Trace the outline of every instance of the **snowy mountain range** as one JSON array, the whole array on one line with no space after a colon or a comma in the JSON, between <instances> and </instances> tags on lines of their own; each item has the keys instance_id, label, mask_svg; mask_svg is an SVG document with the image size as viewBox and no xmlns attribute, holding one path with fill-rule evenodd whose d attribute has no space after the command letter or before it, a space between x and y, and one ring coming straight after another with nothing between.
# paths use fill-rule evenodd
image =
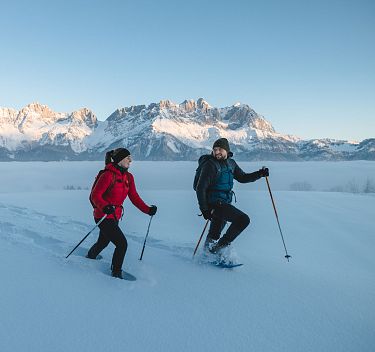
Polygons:
<instances>
[{"instance_id":1,"label":"snowy mountain range","mask_svg":"<svg viewBox=\"0 0 375 352\"><path fill-rule=\"evenodd\" d=\"M70 113L53 112L48 106L37 103L30 104L19 111L8 108L0 108L0 161L17 160L21 161L44 160L102 160L106 150L122 146L126 146L137 160L196 160L201 154L209 152L215 140L220 137L227 137L237 160L375 160L375 138L367 139L361 142L327 139L303 140L295 136L277 133L271 124L247 105L238 103L229 107L219 108L213 107L201 98L197 100L186 100L179 104L166 100L148 105L141 105L122 108L115 111L104 121L99 121L93 112L86 108Z\"/></svg>"}]
</instances>

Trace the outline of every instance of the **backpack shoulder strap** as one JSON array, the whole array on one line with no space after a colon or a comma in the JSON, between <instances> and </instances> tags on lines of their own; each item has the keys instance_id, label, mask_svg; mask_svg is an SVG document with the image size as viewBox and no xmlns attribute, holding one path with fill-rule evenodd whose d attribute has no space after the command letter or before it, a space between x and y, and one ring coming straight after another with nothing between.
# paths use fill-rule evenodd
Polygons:
<instances>
[{"instance_id":1,"label":"backpack shoulder strap","mask_svg":"<svg viewBox=\"0 0 375 352\"><path fill-rule=\"evenodd\" d=\"M103 169L105 170L101 170L104 172L107 171L111 172L112 176L112 179L110 184L107 189L104 193L106 193L110 191L113 187L116 181L116 174L112 171L107 169Z\"/></svg>"},{"instance_id":2,"label":"backpack shoulder strap","mask_svg":"<svg viewBox=\"0 0 375 352\"><path fill-rule=\"evenodd\" d=\"M221 170L221 166L220 163L213 159L209 159L208 162L214 165L216 172L216 176L215 174L216 179L218 178L222 169Z\"/></svg>"},{"instance_id":3,"label":"backpack shoulder strap","mask_svg":"<svg viewBox=\"0 0 375 352\"><path fill-rule=\"evenodd\" d=\"M96 177L93 185L92 188L91 192L92 193L93 190L98 181L102 175L103 174L106 172L111 172L112 176L112 179L110 184L104 193L106 193L111 190L111 189L114 185L116 181L116 174L110 170L106 169L103 169L99 171ZM91 194L90 195L91 198Z\"/></svg>"},{"instance_id":4,"label":"backpack shoulder strap","mask_svg":"<svg viewBox=\"0 0 375 352\"><path fill-rule=\"evenodd\" d=\"M231 170L231 171L233 175L236 166L236 162L233 159L229 158L227 159L227 163L229 167Z\"/></svg>"}]
</instances>

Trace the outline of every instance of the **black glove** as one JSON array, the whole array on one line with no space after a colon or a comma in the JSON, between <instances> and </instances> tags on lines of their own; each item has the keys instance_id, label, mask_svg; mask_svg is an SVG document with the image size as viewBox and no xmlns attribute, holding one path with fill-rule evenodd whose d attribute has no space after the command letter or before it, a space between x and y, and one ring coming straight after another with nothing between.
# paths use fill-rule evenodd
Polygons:
<instances>
[{"instance_id":1,"label":"black glove","mask_svg":"<svg viewBox=\"0 0 375 352\"><path fill-rule=\"evenodd\" d=\"M148 215L153 216L156 214L157 210L157 206L153 205L151 205L149 209Z\"/></svg>"},{"instance_id":2,"label":"black glove","mask_svg":"<svg viewBox=\"0 0 375 352\"><path fill-rule=\"evenodd\" d=\"M102 209L103 213L104 213L108 215L113 214L115 211L115 207L112 205L107 205Z\"/></svg>"},{"instance_id":3,"label":"black glove","mask_svg":"<svg viewBox=\"0 0 375 352\"><path fill-rule=\"evenodd\" d=\"M263 167L263 168L259 170L259 171L261 175L261 177L268 177L269 175L269 169L267 167Z\"/></svg>"},{"instance_id":4,"label":"black glove","mask_svg":"<svg viewBox=\"0 0 375 352\"><path fill-rule=\"evenodd\" d=\"M211 220L212 216L212 211L209 209L205 210L201 210L203 216L205 220Z\"/></svg>"}]
</instances>

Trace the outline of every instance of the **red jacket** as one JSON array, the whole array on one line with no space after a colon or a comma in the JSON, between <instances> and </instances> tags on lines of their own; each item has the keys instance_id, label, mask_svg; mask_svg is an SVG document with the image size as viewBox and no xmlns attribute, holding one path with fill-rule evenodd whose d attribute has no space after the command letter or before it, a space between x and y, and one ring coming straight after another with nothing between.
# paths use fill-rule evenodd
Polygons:
<instances>
[{"instance_id":1,"label":"red jacket","mask_svg":"<svg viewBox=\"0 0 375 352\"><path fill-rule=\"evenodd\" d=\"M101 218L105 215L102 210L107 205L114 205L116 209L115 213L107 216L108 219L116 218L118 221L122 215L122 205L127 196L136 207L144 213L148 214L150 207L145 204L138 194L136 188L133 175L128 172L122 173L111 163L106 165L105 169L110 171L102 172L94 187L91 194L91 199L95 206L94 211L94 218Z\"/></svg>"}]
</instances>

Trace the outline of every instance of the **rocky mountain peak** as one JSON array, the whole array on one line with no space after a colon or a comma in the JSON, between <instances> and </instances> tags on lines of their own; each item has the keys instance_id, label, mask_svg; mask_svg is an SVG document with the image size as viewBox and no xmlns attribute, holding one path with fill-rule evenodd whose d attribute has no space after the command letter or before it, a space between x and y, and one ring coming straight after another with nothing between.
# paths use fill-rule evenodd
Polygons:
<instances>
[{"instance_id":1,"label":"rocky mountain peak","mask_svg":"<svg viewBox=\"0 0 375 352\"><path fill-rule=\"evenodd\" d=\"M71 113L60 113L52 111L48 106L35 102L26 106L20 111L0 107L0 160L101 160L106 150L125 145L139 160L196 160L210 149L214 140L220 137L227 137L236 158L244 160L351 160L355 159L368 160L375 160L375 139L371 139L355 144L346 141L320 140L304 141L295 136L283 135L275 131L270 122L255 112L249 105L238 103L223 108L211 107L202 97L197 100L185 100L180 104L176 104L169 100L162 100L156 103L119 108L104 122L98 121L94 113L89 108L83 108Z\"/></svg>"},{"instance_id":2,"label":"rocky mountain peak","mask_svg":"<svg viewBox=\"0 0 375 352\"><path fill-rule=\"evenodd\" d=\"M160 100L159 105L160 109L168 109L174 107L176 107L176 104L169 100Z\"/></svg>"},{"instance_id":3,"label":"rocky mountain peak","mask_svg":"<svg viewBox=\"0 0 375 352\"><path fill-rule=\"evenodd\" d=\"M181 108L187 112L191 112L196 110L197 108L197 104L195 100L191 99L189 100L184 100L180 105L179 103L180 108Z\"/></svg>"},{"instance_id":4,"label":"rocky mountain peak","mask_svg":"<svg viewBox=\"0 0 375 352\"><path fill-rule=\"evenodd\" d=\"M261 116L257 116L257 117L252 119L250 125L255 129L265 131L272 133L275 133L275 130L273 126L266 120Z\"/></svg>"},{"instance_id":5,"label":"rocky mountain peak","mask_svg":"<svg viewBox=\"0 0 375 352\"><path fill-rule=\"evenodd\" d=\"M208 102L203 99L204 98L199 98L197 101L197 107L205 112L208 112L209 109L211 109L211 107Z\"/></svg>"},{"instance_id":6,"label":"rocky mountain peak","mask_svg":"<svg viewBox=\"0 0 375 352\"><path fill-rule=\"evenodd\" d=\"M56 114L46 105L41 104L38 102L34 102L27 105L23 108L20 110L20 114L36 113L42 116L48 116L54 114Z\"/></svg>"},{"instance_id":7,"label":"rocky mountain peak","mask_svg":"<svg viewBox=\"0 0 375 352\"><path fill-rule=\"evenodd\" d=\"M82 123L86 125L92 129L96 127L97 127L98 123L97 118L93 112L89 109L87 108L83 108L73 112L71 115L72 121L79 123L77 124L82 124Z\"/></svg>"},{"instance_id":8,"label":"rocky mountain peak","mask_svg":"<svg viewBox=\"0 0 375 352\"><path fill-rule=\"evenodd\" d=\"M43 105L37 102L29 104L20 110L17 117L16 123L19 129L23 133L27 129L32 129L36 126L40 127L44 125L50 125L54 123L60 119L66 118L67 114L63 113L58 113L51 110L47 105Z\"/></svg>"},{"instance_id":9,"label":"rocky mountain peak","mask_svg":"<svg viewBox=\"0 0 375 352\"><path fill-rule=\"evenodd\" d=\"M10 123L14 123L15 119L16 120L18 113L18 111L14 109L8 108L4 108L0 107L0 124L3 123L9 124Z\"/></svg>"},{"instance_id":10,"label":"rocky mountain peak","mask_svg":"<svg viewBox=\"0 0 375 352\"><path fill-rule=\"evenodd\" d=\"M252 127L253 120L259 117L257 113L247 105L239 104L241 105L237 105L237 104L223 110L223 120L229 122L228 128L234 130L240 128L244 126L248 126Z\"/></svg>"}]
</instances>

